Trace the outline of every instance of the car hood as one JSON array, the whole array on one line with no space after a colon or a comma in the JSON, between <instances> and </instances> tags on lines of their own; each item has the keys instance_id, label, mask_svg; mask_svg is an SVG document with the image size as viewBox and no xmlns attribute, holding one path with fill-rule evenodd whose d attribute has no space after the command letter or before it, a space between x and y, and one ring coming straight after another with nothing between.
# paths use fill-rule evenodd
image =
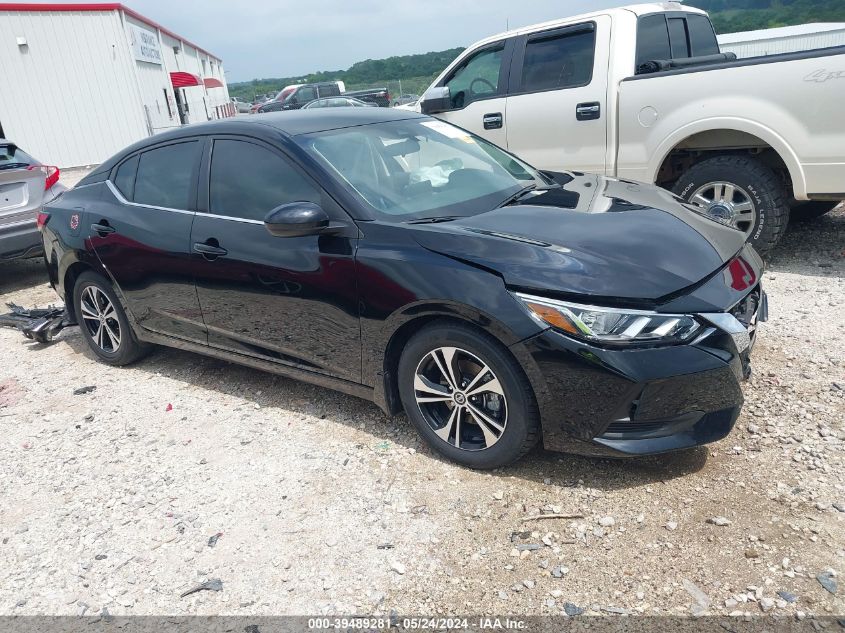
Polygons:
<instances>
[{"instance_id":1,"label":"car hood","mask_svg":"<svg viewBox=\"0 0 845 633\"><path fill-rule=\"evenodd\" d=\"M577 174L560 189L536 193L521 199L520 203L450 222L414 225L416 242L428 250L490 270L500 275L508 286L523 290L647 302L657 302L697 284L721 268L742 249L745 241L744 233L718 223L690 210L673 194L655 186L592 175Z\"/></svg>"}]
</instances>

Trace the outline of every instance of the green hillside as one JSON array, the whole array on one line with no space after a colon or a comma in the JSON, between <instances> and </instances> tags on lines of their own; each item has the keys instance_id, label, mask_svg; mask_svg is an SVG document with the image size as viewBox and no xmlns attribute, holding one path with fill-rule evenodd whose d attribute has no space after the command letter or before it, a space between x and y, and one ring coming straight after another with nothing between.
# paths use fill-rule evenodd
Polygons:
<instances>
[{"instance_id":1,"label":"green hillside","mask_svg":"<svg viewBox=\"0 0 845 633\"><path fill-rule=\"evenodd\" d=\"M392 95L400 95L400 80L402 93L419 93L426 88L441 70L447 66L464 48L455 48L443 51L392 57L376 60L368 60L357 62L346 70L322 71L295 77L257 79L247 82L229 84L230 95L252 100L253 95L276 92L285 86L296 83L343 80L348 90L386 85Z\"/></svg>"},{"instance_id":2,"label":"green hillside","mask_svg":"<svg viewBox=\"0 0 845 633\"><path fill-rule=\"evenodd\" d=\"M256 95L277 92L286 85L303 82L343 80L349 90L386 85L392 95L403 93L421 93L441 70L461 52L464 48L455 48L449 50L411 55L389 57L385 59L358 61L346 70L322 71L295 77L257 79L247 82L229 84L230 94L250 101ZM813 22L845 22L845 0L687 0L686 4L709 11L717 33L725 33L783 26Z\"/></svg>"},{"instance_id":3,"label":"green hillside","mask_svg":"<svg viewBox=\"0 0 845 633\"><path fill-rule=\"evenodd\" d=\"M845 22L845 2L841 0L687 0L686 4L700 8L709 12L717 33L725 33L785 26L814 22Z\"/></svg>"}]
</instances>

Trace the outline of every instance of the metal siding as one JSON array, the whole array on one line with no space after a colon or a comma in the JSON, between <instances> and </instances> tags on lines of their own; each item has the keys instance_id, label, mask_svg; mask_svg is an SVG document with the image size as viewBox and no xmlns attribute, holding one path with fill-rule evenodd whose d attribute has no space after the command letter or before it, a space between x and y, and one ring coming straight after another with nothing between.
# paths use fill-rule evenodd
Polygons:
<instances>
[{"instance_id":1,"label":"metal siding","mask_svg":"<svg viewBox=\"0 0 845 633\"><path fill-rule=\"evenodd\" d=\"M752 33L761 33L760 37L749 35L748 40L738 42L724 43L720 42L720 51L725 52L734 52L740 58L744 58L794 52L845 45L845 29L775 38L764 38L765 31Z\"/></svg>"},{"instance_id":2,"label":"metal siding","mask_svg":"<svg viewBox=\"0 0 845 633\"><path fill-rule=\"evenodd\" d=\"M98 163L128 144L146 136L146 126L140 104L140 96L131 66L134 62L117 12L4 12L0 21L0 73L5 88L0 92L0 118L6 135L42 161L64 167ZM29 47L22 53L16 43L17 36L26 37Z\"/></svg>"},{"instance_id":3,"label":"metal siding","mask_svg":"<svg viewBox=\"0 0 845 633\"><path fill-rule=\"evenodd\" d=\"M172 110L172 117L168 113L168 105L165 99L164 91L166 90L172 97L173 91L168 70L165 66L137 60L133 57L142 107L149 114L152 131L155 134L180 125L177 111ZM158 30L124 13L126 23L142 28L153 33L158 37ZM130 37L128 27L126 26L126 36L128 42ZM164 58L164 50L161 54Z\"/></svg>"}]
</instances>

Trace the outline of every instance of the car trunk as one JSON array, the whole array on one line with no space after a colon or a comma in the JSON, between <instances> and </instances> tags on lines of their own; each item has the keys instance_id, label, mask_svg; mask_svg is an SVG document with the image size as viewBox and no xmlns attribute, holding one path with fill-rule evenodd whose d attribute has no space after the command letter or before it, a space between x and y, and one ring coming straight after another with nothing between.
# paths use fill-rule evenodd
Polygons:
<instances>
[{"instance_id":1,"label":"car trunk","mask_svg":"<svg viewBox=\"0 0 845 633\"><path fill-rule=\"evenodd\" d=\"M45 173L40 169L12 168L14 169L0 169L0 227L7 226L29 221L35 222L36 216L43 203L45 183Z\"/></svg>"}]
</instances>

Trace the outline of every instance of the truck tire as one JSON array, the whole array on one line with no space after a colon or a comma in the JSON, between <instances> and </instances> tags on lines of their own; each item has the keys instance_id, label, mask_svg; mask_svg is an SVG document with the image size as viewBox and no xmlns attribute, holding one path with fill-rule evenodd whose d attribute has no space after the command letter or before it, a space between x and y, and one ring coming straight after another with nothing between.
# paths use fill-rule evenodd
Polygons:
<instances>
[{"instance_id":1,"label":"truck tire","mask_svg":"<svg viewBox=\"0 0 845 633\"><path fill-rule=\"evenodd\" d=\"M725 223L745 231L747 240L759 253L768 253L779 241L787 228L790 212L787 196L784 187L774 172L760 161L750 156L723 155L704 160L691 168L680 177L672 191L690 203L705 209L705 214Z\"/></svg>"},{"instance_id":2,"label":"truck tire","mask_svg":"<svg viewBox=\"0 0 845 633\"><path fill-rule=\"evenodd\" d=\"M822 216L836 208L841 203L838 201L806 201L796 203L791 207L790 220L802 222L814 220Z\"/></svg>"}]
</instances>

